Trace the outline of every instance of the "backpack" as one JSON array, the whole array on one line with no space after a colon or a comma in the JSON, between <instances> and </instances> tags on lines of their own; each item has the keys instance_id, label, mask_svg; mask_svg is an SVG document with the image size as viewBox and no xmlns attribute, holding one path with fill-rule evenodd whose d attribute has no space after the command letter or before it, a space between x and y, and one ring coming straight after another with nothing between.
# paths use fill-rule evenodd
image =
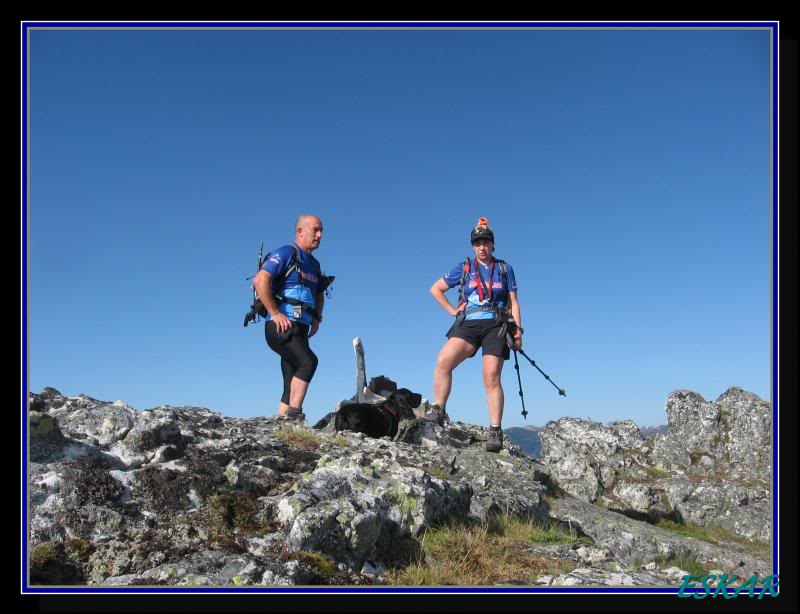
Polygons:
<instances>
[{"instance_id":1,"label":"backpack","mask_svg":"<svg viewBox=\"0 0 800 614\"><path fill-rule=\"evenodd\" d=\"M244 323L245 328L249 323L257 323L259 318L266 318L268 311L259 298L253 284L250 285L253 293L253 299L249 311L245 314ZM292 253L286 269L282 274L274 278L273 288L284 280L294 271L299 271L299 250L294 244L290 244ZM321 320L319 314L310 306L295 299L275 294L275 299L278 304L285 302L294 305L302 305L316 320ZM331 285L335 277L323 275L320 271L319 289L325 291L327 297L330 298L331 292ZM261 270L264 264L272 254L272 251L263 256L263 243L262 241L259 253L257 272ZM298 277L302 286L302 276ZM253 279L255 275L246 279Z\"/></svg>"}]
</instances>

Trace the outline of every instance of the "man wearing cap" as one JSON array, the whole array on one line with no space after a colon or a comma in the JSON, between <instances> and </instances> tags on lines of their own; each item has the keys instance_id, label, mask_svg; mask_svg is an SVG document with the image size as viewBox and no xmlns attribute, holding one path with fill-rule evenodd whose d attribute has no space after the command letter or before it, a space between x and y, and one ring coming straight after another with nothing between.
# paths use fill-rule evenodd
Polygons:
<instances>
[{"instance_id":1,"label":"man wearing cap","mask_svg":"<svg viewBox=\"0 0 800 614\"><path fill-rule=\"evenodd\" d=\"M486 218L480 218L470 235L475 258L459 263L431 286L430 291L437 303L451 315L456 317L456 321L447 334L448 339L439 353L434 372L434 402L428 416L441 424L448 419L445 409L452 385L452 372L462 362L482 349L482 364L483 382L487 397L490 426L486 448L489 452L499 452L504 445L501 425L504 403L504 395L501 383L501 374L504 362L509 358L510 350L505 333L507 329L515 350L521 349L523 329L514 273L510 264L494 258L494 236ZM460 284L459 305L453 307L445 295L446 291Z\"/></svg>"}]
</instances>

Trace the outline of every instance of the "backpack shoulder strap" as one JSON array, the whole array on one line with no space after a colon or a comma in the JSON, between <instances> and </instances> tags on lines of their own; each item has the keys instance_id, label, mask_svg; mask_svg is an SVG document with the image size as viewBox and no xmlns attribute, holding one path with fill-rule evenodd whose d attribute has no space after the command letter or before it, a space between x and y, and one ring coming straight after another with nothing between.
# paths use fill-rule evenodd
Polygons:
<instances>
[{"instance_id":1,"label":"backpack shoulder strap","mask_svg":"<svg viewBox=\"0 0 800 614\"><path fill-rule=\"evenodd\" d=\"M459 292L458 296L459 304L464 302L464 287L466 282L466 278L469 272L471 265L470 257L466 257L464 261L462 269L462 273L460 283Z\"/></svg>"},{"instance_id":2,"label":"backpack shoulder strap","mask_svg":"<svg viewBox=\"0 0 800 614\"><path fill-rule=\"evenodd\" d=\"M501 282L506 290L508 289L507 274L507 264L504 260L500 259L496 259L496 263L498 264L499 268Z\"/></svg>"},{"instance_id":3,"label":"backpack shoulder strap","mask_svg":"<svg viewBox=\"0 0 800 614\"><path fill-rule=\"evenodd\" d=\"M501 275L504 276L507 274L507 264L504 260L500 259L496 259L496 263L498 264Z\"/></svg>"},{"instance_id":4,"label":"backpack shoulder strap","mask_svg":"<svg viewBox=\"0 0 800 614\"><path fill-rule=\"evenodd\" d=\"M289 277L287 276L294 270L299 270L300 264L300 257L299 250L293 243L288 246L290 246L292 253L285 272L285 276Z\"/></svg>"}]
</instances>

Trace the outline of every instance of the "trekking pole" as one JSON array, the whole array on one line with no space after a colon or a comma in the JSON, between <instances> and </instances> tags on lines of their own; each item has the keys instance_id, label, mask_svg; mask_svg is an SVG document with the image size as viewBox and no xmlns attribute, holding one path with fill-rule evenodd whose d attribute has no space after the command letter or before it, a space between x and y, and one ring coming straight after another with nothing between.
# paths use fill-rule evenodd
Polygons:
<instances>
[{"instance_id":1,"label":"trekking pole","mask_svg":"<svg viewBox=\"0 0 800 614\"><path fill-rule=\"evenodd\" d=\"M517 354L517 350L512 350L514 351L515 365L515 369L517 373L518 382L519 386L519 394L521 399L522 407L522 415L524 419L527 419L527 412L525 408L523 390L522 392L521 378L519 368Z\"/></svg>"},{"instance_id":2,"label":"trekking pole","mask_svg":"<svg viewBox=\"0 0 800 614\"><path fill-rule=\"evenodd\" d=\"M519 351L524 357L528 359L533 366L559 391L559 395L566 396L565 390L557 386L546 373L539 368L535 361L528 356L524 351L520 349Z\"/></svg>"}]
</instances>

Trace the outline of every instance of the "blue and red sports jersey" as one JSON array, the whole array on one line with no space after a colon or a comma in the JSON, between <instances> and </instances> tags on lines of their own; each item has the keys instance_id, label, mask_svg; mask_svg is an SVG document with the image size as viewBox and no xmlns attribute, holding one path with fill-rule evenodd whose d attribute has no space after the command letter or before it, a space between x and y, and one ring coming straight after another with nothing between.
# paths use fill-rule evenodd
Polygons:
<instances>
[{"instance_id":1,"label":"blue and red sports jersey","mask_svg":"<svg viewBox=\"0 0 800 614\"><path fill-rule=\"evenodd\" d=\"M298 260L299 270L295 269L272 286L273 294L279 294L289 298L293 298L316 308L316 298L321 276L320 264L311 254L304 251L295 243L298 254ZM293 255L293 251L291 245L286 245L270 253L262 268L275 278L284 274L288 267ZM301 318L294 318L292 305L285 303L280 303L278 307L282 313L291 319L310 326L312 322L311 316L304 309ZM266 319L273 319L268 314Z\"/></svg>"},{"instance_id":2,"label":"blue and red sports jersey","mask_svg":"<svg viewBox=\"0 0 800 614\"><path fill-rule=\"evenodd\" d=\"M500 267L496 261L485 266L474 259L470 259L470 270L466 277L464 288L464 297L467 303L466 308L476 307L490 301L498 307L506 307L508 300L508 292L517 292L517 286L513 270L510 264L506 263L506 273L505 280L501 279ZM454 267L442 278L450 289L460 285L465 263L462 261ZM487 294L481 299L481 293L478 289L479 279L477 272L479 266L484 281L488 286L491 275L491 297ZM494 314L488 311L484 312L477 311L466 315L466 320L485 319L494 319Z\"/></svg>"}]
</instances>

